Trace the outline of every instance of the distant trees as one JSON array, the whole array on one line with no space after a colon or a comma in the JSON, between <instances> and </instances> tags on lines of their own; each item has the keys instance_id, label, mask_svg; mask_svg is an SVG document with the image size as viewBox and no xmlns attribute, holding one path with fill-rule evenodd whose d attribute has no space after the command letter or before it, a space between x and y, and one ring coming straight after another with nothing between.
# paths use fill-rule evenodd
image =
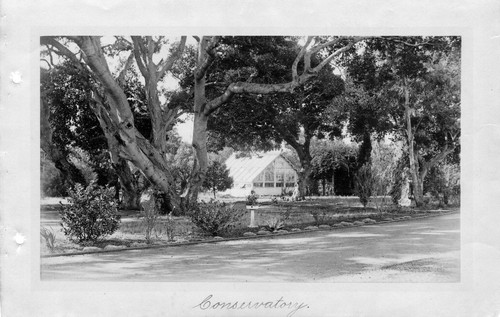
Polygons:
<instances>
[{"instance_id":1,"label":"distant trees","mask_svg":"<svg viewBox=\"0 0 500 317\"><path fill-rule=\"evenodd\" d=\"M460 120L460 37L408 37L406 38L393 38L371 39L365 42L363 48L353 53L347 60L347 73L352 79L353 84L367 96L357 107L374 110L378 121L374 125L366 115L353 109L353 122L377 132L384 134L392 133L395 138L405 140L414 197L417 206L424 205L424 180L431 168L451 154L459 152ZM351 130L356 130L357 126L352 126Z\"/></svg>"}]
</instances>

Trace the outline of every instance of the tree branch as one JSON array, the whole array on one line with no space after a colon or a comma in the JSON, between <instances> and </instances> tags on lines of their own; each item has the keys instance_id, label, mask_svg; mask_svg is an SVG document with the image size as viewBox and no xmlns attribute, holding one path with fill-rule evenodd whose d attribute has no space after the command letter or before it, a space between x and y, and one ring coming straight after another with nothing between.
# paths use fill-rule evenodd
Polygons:
<instances>
[{"instance_id":1,"label":"tree branch","mask_svg":"<svg viewBox=\"0 0 500 317\"><path fill-rule=\"evenodd\" d=\"M204 61L199 65L195 71L195 80L199 80L205 76L205 74L208 68L211 64L215 58L215 54L214 50L221 38L217 36L213 36L210 40L208 44L205 49L206 57ZM207 39L204 37L200 40L203 41Z\"/></svg>"},{"instance_id":2,"label":"tree branch","mask_svg":"<svg viewBox=\"0 0 500 317\"><path fill-rule=\"evenodd\" d=\"M307 51L307 49L310 44L312 40L312 36L308 36L306 42L302 48L294 61L293 65L292 66L292 80L295 81L298 79L298 72L297 68L300 61L304 56ZM310 66L305 65L305 70L306 72L308 68L306 68L306 66L308 67Z\"/></svg>"},{"instance_id":3,"label":"tree branch","mask_svg":"<svg viewBox=\"0 0 500 317\"><path fill-rule=\"evenodd\" d=\"M305 72L293 79L289 82L280 84L263 84L244 82L238 82L230 84L222 95L213 99L206 104L204 111L205 115L209 115L218 108L231 100L234 94L241 94L245 93L254 94L268 94L286 92L292 92L298 86L304 83L311 78L317 75L317 73L331 61L334 57L351 48L356 43L364 39L361 37L353 38L352 42L335 51L316 67L309 72ZM335 43L337 42L330 41L330 43Z\"/></svg>"},{"instance_id":4,"label":"tree branch","mask_svg":"<svg viewBox=\"0 0 500 317\"><path fill-rule=\"evenodd\" d=\"M141 42L141 38L138 36L132 36L133 46L133 50L136 61L136 62L141 73L145 78L148 77L148 73L141 55L141 48L143 44Z\"/></svg>"},{"instance_id":5,"label":"tree branch","mask_svg":"<svg viewBox=\"0 0 500 317\"><path fill-rule=\"evenodd\" d=\"M124 81L126 73L132 64L133 58L134 60L134 56L133 52L131 52L123 68L120 72L116 80L117 80L118 84L122 87L124 86Z\"/></svg>"},{"instance_id":6,"label":"tree branch","mask_svg":"<svg viewBox=\"0 0 500 317\"><path fill-rule=\"evenodd\" d=\"M354 44L363 40L367 38L365 37L353 37L353 38L352 42L341 48L332 53L317 66L314 69L310 70L314 73L317 73L335 57L348 50L354 46ZM333 43L332 45L336 43L337 42L331 41ZM323 46L325 45L320 45Z\"/></svg>"},{"instance_id":7,"label":"tree branch","mask_svg":"<svg viewBox=\"0 0 500 317\"><path fill-rule=\"evenodd\" d=\"M83 37L80 43L78 43L81 49L85 54L88 65L92 70L95 75L97 80L102 84L106 92L106 96L111 106L117 110L110 113L113 117L113 120L117 123L123 124L125 127L124 131L130 131L134 127L133 122L133 116L125 94L112 75L105 58L100 48L100 41L98 37Z\"/></svg>"},{"instance_id":8,"label":"tree branch","mask_svg":"<svg viewBox=\"0 0 500 317\"><path fill-rule=\"evenodd\" d=\"M309 49L306 53L304 57L304 72L311 72L311 56L321 50L327 47L332 46L336 44L340 41L341 38L337 38L335 39L321 45L313 46L310 51Z\"/></svg>"},{"instance_id":9,"label":"tree branch","mask_svg":"<svg viewBox=\"0 0 500 317\"><path fill-rule=\"evenodd\" d=\"M76 67L83 71L87 71L85 67L76 56L75 53L71 52L69 49L59 42L52 37L42 37L41 40L41 44L46 45L50 45L58 50L53 52L57 53L59 55L67 58L74 63L75 67Z\"/></svg>"},{"instance_id":10,"label":"tree branch","mask_svg":"<svg viewBox=\"0 0 500 317\"><path fill-rule=\"evenodd\" d=\"M228 86L223 94L213 99L206 104L204 114L209 115L218 108L226 103L230 101L234 94L241 94L245 93L256 94L268 94L282 92L291 92L297 85L297 83L292 81L292 82L281 84L264 84L241 82L233 83Z\"/></svg>"},{"instance_id":11,"label":"tree branch","mask_svg":"<svg viewBox=\"0 0 500 317\"><path fill-rule=\"evenodd\" d=\"M39 59L41 60L39 61L46 62L49 68L49 70L52 69L52 66L50 62L45 59L41 58L43 59Z\"/></svg>"},{"instance_id":12,"label":"tree branch","mask_svg":"<svg viewBox=\"0 0 500 317\"><path fill-rule=\"evenodd\" d=\"M154 64L153 62L154 46L154 42L151 36L147 36L146 38L147 42L147 48L146 52L147 62L148 65L151 65L150 71L153 69L151 69ZM146 48L145 46L144 48Z\"/></svg>"},{"instance_id":13,"label":"tree branch","mask_svg":"<svg viewBox=\"0 0 500 317\"><path fill-rule=\"evenodd\" d=\"M443 150L435 156L430 160L429 161L422 164L422 169L420 173L422 179L424 178L429 170L440 161L442 160L451 153L455 150L456 146L454 143L451 147L447 144L446 144Z\"/></svg>"},{"instance_id":14,"label":"tree branch","mask_svg":"<svg viewBox=\"0 0 500 317\"><path fill-rule=\"evenodd\" d=\"M53 58L52 53L56 54L58 54L53 51L55 50L53 50L51 45L47 45L47 48L49 52L48 56L49 54L50 65L49 65L51 69L53 65L54 67L54 62Z\"/></svg>"},{"instance_id":15,"label":"tree branch","mask_svg":"<svg viewBox=\"0 0 500 317\"><path fill-rule=\"evenodd\" d=\"M430 41L419 43L415 43L417 44L410 43L400 40L399 40L396 38L390 37L386 37L385 40L391 41L393 42L402 44L406 46L414 47L418 47L427 45L434 46L435 44Z\"/></svg>"},{"instance_id":16,"label":"tree branch","mask_svg":"<svg viewBox=\"0 0 500 317\"><path fill-rule=\"evenodd\" d=\"M314 54L325 48L330 47L336 44L342 39L345 39L343 38L339 37L322 44L315 46L313 46L310 51L311 54Z\"/></svg>"},{"instance_id":17,"label":"tree branch","mask_svg":"<svg viewBox=\"0 0 500 317\"><path fill-rule=\"evenodd\" d=\"M187 38L186 36L182 36L179 44L176 50L169 56L165 62L161 63L158 66L157 78L162 78L165 72L171 69L174 63L181 57L185 47L185 45Z\"/></svg>"}]
</instances>

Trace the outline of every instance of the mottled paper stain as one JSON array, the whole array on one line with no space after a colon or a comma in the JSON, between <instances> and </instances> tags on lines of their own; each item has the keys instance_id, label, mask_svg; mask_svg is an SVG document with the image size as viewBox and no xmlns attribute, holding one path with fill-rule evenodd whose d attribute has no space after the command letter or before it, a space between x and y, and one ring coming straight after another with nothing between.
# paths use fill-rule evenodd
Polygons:
<instances>
[{"instance_id":1,"label":"mottled paper stain","mask_svg":"<svg viewBox=\"0 0 500 317\"><path fill-rule=\"evenodd\" d=\"M21 84L23 82L22 77L22 76L21 72L17 71L13 71L15 72L11 72L10 77L11 81L15 84Z\"/></svg>"},{"instance_id":2,"label":"mottled paper stain","mask_svg":"<svg viewBox=\"0 0 500 317\"><path fill-rule=\"evenodd\" d=\"M26 239L21 233L17 232L16 233L13 239L17 243L18 247L17 248L16 253L19 253L23 244L25 243Z\"/></svg>"}]
</instances>

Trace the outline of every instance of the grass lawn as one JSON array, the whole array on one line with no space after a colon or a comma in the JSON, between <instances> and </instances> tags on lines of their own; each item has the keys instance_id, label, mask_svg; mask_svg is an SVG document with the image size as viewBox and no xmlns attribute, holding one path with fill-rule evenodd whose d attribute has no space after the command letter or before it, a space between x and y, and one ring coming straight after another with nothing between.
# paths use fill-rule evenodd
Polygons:
<instances>
[{"instance_id":1,"label":"grass lawn","mask_svg":"<svg viewBox=\"0 0 500 317\"><path fill-rule=\"evenodd\" d=\"M244 213L242 217L235 225L232 231L225 234L224 237L239 237L248 232L256 233L263 230L272 232L274 223L282 223L281 230L294 231L311 229L311 226L343 226L358 225L394 219L404 219L440 211L436 210L418 210L410 208L390 208L378 209L373 201L364 209L357 197L317 197L298 202L281 201L274 203L269 199L259 199L260 205L254 210L256 227L249 229L250 219L250 210ZM140 212L136 211L121 210L122 219L119 229L112 235L106 237L91 246L107 249L129 247L140 247L148 245L145 236L146 227ZM68 253L84 251L85 246L79 245L68 240L61 230L57 199L42 200L41 209L41 228L47 228L54 234L55 238L52 250L46 244L45 239L41 238L41 254ZM173 217L173 229L170 236L167 232L168 225L167 216L160 216L154 230L152 239L148 244L157 245L212 239L217 239L212 236L206 234L196 227L188 217ZM228 198L222 198L229 203L233 203L237 209L246 209L244 201Z\"/></svg>"}]
</instances>

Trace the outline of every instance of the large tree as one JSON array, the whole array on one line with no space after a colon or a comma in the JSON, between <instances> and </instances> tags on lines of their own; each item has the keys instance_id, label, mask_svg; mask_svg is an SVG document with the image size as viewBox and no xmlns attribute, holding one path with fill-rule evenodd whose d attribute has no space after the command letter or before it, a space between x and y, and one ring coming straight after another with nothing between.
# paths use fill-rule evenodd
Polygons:
<instances>
[{"instance_id":1,"label":"large tree","mask_svg":"<svg viewBox=\"0 0 500 317\"><path fill-rule=\"evenodd\" d=\"M197 195L203 181L208 165L207 147L208 123L210 116L217 110L231 101L234 97L244 94L248 94L256 96L280 93L291 93L297 88L302 86L312 78L317 76L324 67L328 65L333 58L352 48L351 47L362 38L342 37L330 39L326 41L318 41L309 36L291 63L283 68L291 75L290 79L284 77L275 82L271 83L264 80L260 82L255 80L261 73L267 71L262 67L249 67L242 63L246 60L257 60L263 57L269 57L269 53L261 43L273 41L278 49L283 40L295 41L295 38L237 37L203 37L197 39L198 43L196 59L196 65L193 72L194 108L193 146L197 154L197 158L191 181L191 195ZM226 72L223 80L212 82L210 78L211 67L229 55L233 57L236 50L245 53L242 58L233 58L234 66ZM333 51L326 54L317 65L311 63L312 57L324 52L324 48L335 47ZM214 85L221 87L215 95L210 95L207 88ZM270 103L262 107L274 107ZM264 47L264 52L259 52L260 47ZM257 61L256 65L260 65Z\"/></svg>"},{"instance_id":2,"label":"large tree","mask_svg":"<svg viewBox=\"0 0 500 317\"><path fill-rule=\"evenodd\" d=\"M54 146L64 157L68 157L71 149L78 148L88 153L90 158L89 162L91 167L97 173L97 183L101 185L114 185L123 192L121 206L127 209L137 209L140 195L137 185L137 181L128 164L122 157L112 162L108 154L108 144L105 134L92 110L91 104L95 102L88 92L95 88L95 82L86 74L81 72L70 63L64 62L57 65L51 65L49 69L42 69L43 76L41 82L42 97L41 99L43 115L41 117L42 121L42 148L46 147L47 134L46 130L50 131ZM125 90L129 99L134 99L134 94L138 93L135 84L136 79L132 77L126 81ZM138 122L144 133L148 134L149 127ZM136 114L135 119L141 121L141 116Z\"/></svg>"},{"instance_id":3,"label":"large tree","mask_svg":"<svg viewBox=\"0 0 500 317\"><path fill-rule=\"evenodd\" d=\"M165 104L161 102L158 84L173 63L180 55L184 46L185 37L175 46L168 58L157 63L153 59L153 55L159 52L165 40L161 37L156 39L149 37L132 37L132 41L118 36L111 46L103 46L100 42L100 37L83 37L62 38L58 37L43 37L41 41L47 48L51 52L57 53L60 57L64 58L96 84L88 90L93 100L89 105L97 119L105 135L112 162L117 166L122 165L124 160L131 162L153 183L170 195L177 206L179 206L172 176L165 162L165 155L167 139L166 132L172 128L183 104L179 102L172 102ZM134 99L127 97L125 83L127 75L131 68L134 60L144 80L144 97L141 101L149 117L151 128L149 140L139 130L134 119L136 112L142 109L133 107ZM128 55L123 59L122 68L114 76L111 70L106 57L116 61L119 53ZM170 101L176 101L172 97Z\"/></svg>"},{"instance_id":4,"label":"large tree","mask_svg":"<svg viewBox=\"0 0 500 317\"><path fill-rule=\"evenodd\" d=\"M332 68L327 64L317 76L288 94L261 94L257 95L243 94L233 97L228 106L215 111L208 122L208 130L219 142L219 146L231 146L240 150L251 147L264 150L274 147L279 147L283 140L296 152L300 162L299 173L299 187L302 195L312 191L311 162L312 158L310 147L313 138L322 138L327 135L331 136L339 135L341 131L339 122L332 122L325 119L324 112L331 104L332 99L343 91L343 80L338 76L334 75ZM300 48L296 42L291 39L280 37L259 37L248 39L253 46L240 44L238 51L234 50L230 60L221 60L209 78L214 81L227 74L227 69L231 69L234 59L244 60L247 71L254 70L252 81L263 83L276 82L292 79L287 65L292 64ZM313 57L312 62L314 66L318 64L318 57ZM210 87L210 93L218 87Z\"/></svg>"}]
</instances>

